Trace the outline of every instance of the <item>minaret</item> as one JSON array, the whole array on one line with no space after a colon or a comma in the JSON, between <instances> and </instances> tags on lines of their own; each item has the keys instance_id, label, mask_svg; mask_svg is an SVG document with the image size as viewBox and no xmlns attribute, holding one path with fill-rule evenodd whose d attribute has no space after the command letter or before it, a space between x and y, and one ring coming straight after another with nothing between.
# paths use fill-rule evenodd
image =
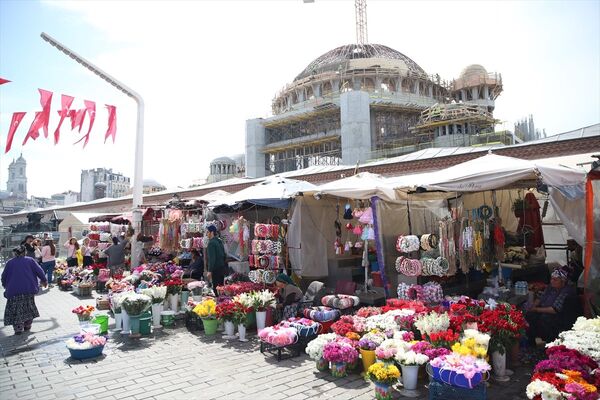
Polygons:
<instances>
[{"instance_id":1,"label":"minaret","mask_svg":"<svg viewBox=\"0 0 600 400\"><path fill-rule=\"evenodd\" d=\"M21 153L21 155L17 160L13 160L9 166L8 170L9 174L7 185L7 191L12 193L12 195L20 199L27 200L27 185L26 168L27 164Z\"/></svg>"}]
</instances>

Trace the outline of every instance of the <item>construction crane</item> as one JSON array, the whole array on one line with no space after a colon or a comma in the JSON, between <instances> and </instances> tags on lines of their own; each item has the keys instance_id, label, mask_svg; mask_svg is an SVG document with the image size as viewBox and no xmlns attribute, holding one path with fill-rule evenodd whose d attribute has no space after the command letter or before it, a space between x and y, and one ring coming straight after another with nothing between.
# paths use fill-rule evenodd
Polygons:
<instances>
[{"instance_id":1,"label":"construction crane","mask_svg":"<svg viewBox=\"0 0 600 400\"><path fill-rule=\"evenodd\" d=\"M355 6L356 28L356 35L357 45L363 45L368 44L367 19L366 4L366 0L355 0ZM314 3L314 0L303 0L304 3Z\"/></svg>"},{"instance_id":2,"label":"construction crane","mask_svg":"<svg viewBox=\"0 0 600 400\"><path fill-rule=\"evenodd\" d=\"M366 0L355 0L356 29L357 43L359 45L363 45L368 44L367 21Z\"/></svg>"}]
</instances>

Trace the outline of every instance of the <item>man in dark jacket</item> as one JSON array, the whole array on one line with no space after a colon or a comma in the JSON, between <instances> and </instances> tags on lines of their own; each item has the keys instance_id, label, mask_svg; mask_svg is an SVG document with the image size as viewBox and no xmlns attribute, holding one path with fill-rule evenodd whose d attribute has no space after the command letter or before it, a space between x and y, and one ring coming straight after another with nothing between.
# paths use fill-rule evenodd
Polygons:
<instances>
[{"instance_id":1,"label":"man in dark jacket","mask_svg":"<svg viewBox=\"0 0 600 400\"><path fill-rule=\"evenodd\" d=\"M217 286L223 286L226 269L225 259L226 259L223 242L217 237L217 230L214 225L210 225L207 229L207 236L209 240L207 248L208 264L208 279L211 280L213 288L216 289Z\"/></svg>"},{"instance_id":2,"label":"man in dark jacket","mask_svg":"<svg viewBox=\"0 0 600 400\"><path fill-rule=\"evenodd\" d=\"M27 235L21 244L23 246L24 246L26 251L25 256L30 257L35 259L35 249L33 245L33 243L35 239L33 235Z\"/></svg>"}]
</instances>

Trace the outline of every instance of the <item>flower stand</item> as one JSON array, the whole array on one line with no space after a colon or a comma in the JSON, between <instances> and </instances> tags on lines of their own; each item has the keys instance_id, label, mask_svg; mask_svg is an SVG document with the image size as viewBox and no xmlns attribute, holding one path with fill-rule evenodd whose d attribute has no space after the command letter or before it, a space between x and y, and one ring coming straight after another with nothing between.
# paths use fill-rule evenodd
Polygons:
<instances>
[{"instance_id":1,"label":"flower stand","mask_svg":"<svg viewBox=\"0 0 600 400\"><path fill-rule=\"evenodd\" d=\"M168 298L169 300L169 304L170 310L176 313L178 312L178 306L179 298L179 294L169 294Z\"/></svg>"},{"instance_id":2,"label":"flower stand","mask_svg":"<svg viewBox=\"0 0 600 400\"><path fill-rule=\"evenodd\" d=\"M247 339L246 338L246 326L243 324L238 324L238 333L239 341L243 342L247 342L249 340Z\"/></svg>"},{"instance_id":3,"label":"flower stand","mask_svg":"<svg viewBox=\"0 0 600 400\"><path fill-rule=\"evenodd\" d=\"M347 364L343 362L333 362L332 361L330 371L331 369L331 375L334 377L339 378L347 376Z\"/></svg>"},{"instance_id":4,"label":"flower stand","mask_svg":"<svg viewBox=\"0 0 600 400\"><path fill-rule=\"evenodd\" d=\"M401 380L403 388L400 391L401 395L405 397L419 397L421 393L417 390L420 365L401 365L401 378L400 376L399 381Z\"/></svg>"},{"instance_id":5,"label":"flower stand","mask_svg":"<svg viewBox=\"0 0 600 400\"><path fill-rule=\"evenodd\" d=\"M266 311L256 311L256 320L257 332L265 328L266 324Z\"/></svg>"},{"instance_id":6,"label":"flower stand","mask_svg":"<svg viewBox=\"0 0 600 400\"><path fill-rule=\"evenodd\" d=\"M492 366L493 373L494 379L500 382L505 382L510 380L510 378L506 372L506 358L507 352L506 349L502 355L499 351L494 351L491 356Z\"/></svg>"},{"instance_id":7,"label":"flower stand","mask_svg":"<svg viewBox=\"0 0 600 400\"><path fill-rule=\"evenodd\" d=\"M152 304L152 309L151 307L152 313L152 324L154 329L161 328L161 313L163 310L163 306L162 302L157 304Z\"/></svg>"},{"instance_id":8,"label":"flower stand","mask_svg":"<svg viewBox=\"0 0 600 400\"><path fill-rule=\"evenodd\" d=\"M129 334L131 329L130 326L130 320L129 316L125 310L123 308L122 313L122 327L121 334Z\"/></svg>"},{"instance_id":9,"label":"flower stand","mask_svg":"<svg viewBox=\"0 0 600 400\"><path fill-rule=\"evenodd\" d=\"M234 339L235 337L235 326L233 322L231 321L225 321L224 324L224 329L225 333L222 338L229 339Z\"/></svg>"},{"instance_id":10,"label":"flower stand","mask_svg":"<svg viewBox=\"0 0 600 400\"><path fill-rule=\"evenodd\" d=\"M115 322L115 326L114 330L117 331L121 331L122 327L122 313L114 313Z\"/></svg>"},{"instance_id":11,"label":"flower stand","mask_svg":"<svg viewBox=\"0 0 600 400\"><path fill-rule=\"evenodd\" d=\"M366 373L371 365L375 363L376 358L375 351L373 350L366 350L360 349L360 351L363 367L364 372Z\"/></svg>"},{"instance_id":12,"label":"flower stand","mask_svg":"<svg viewBox=\"0 0 600 400\"><path fill-rule=\"evenodd\" d=\"M391 400L392 398L392 386L389 384L381 382L375 382L375 398L378 400Z\"/></svg>"},{"instance_id":13,"label":"flower stand","mask_svg":"<svg viewBox=\"0 0 600 400\"><path fill-rule=\"evenodd\" d=\"M329 368L329 362L325 360L325 359L321 357L320 359L316 360L316 366L317 370L323 372L328 370Z\"/></svg>"},{"instance_id":14,"label":"flower stand","mask_svg":"<svg viewBox=\"0 0 600 400\"><path fill-rule=\"evenodd\" d=\"M203 318L202 321L204 329L204 331L207 336L214 335L216 334L218 325L218 321L217 319L213 319Z\"/></svg>"}]
</instances>

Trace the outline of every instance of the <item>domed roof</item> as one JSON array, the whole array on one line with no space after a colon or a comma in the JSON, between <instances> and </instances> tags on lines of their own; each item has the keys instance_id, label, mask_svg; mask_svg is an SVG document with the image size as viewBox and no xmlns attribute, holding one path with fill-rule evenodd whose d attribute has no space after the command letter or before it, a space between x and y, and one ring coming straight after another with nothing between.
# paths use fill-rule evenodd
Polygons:
<instances>
[{"instance_id":1,"label":"domed roof","mask_svg":"<svg viewBox=\"0 0 600 400\"><path fill-rule=\"evenodd\" d=\"M148 187L146 186L157 187L165 187L157 181L153 179L149 178L143 180L143 186Z\"/></svg>"},{"instance_id":2,"label":"domed roof","mask_svg":"<svg viewBox=\"0 0 600 400\"><path fill-rule=\"evenodd\" d=\"M353 44L349 44L333 49L322 55L313 61L294 79L295 81L312 75L330 71L337 71L344 68L347 63L352 60L368 59L391 60L395 61L393 66L401 68L420 75L426 73L418 64L408 57L401 53L389 47L378 44L367 44L363 45ZM363 65L362 68L369 68L369 65ZM373 65L379 65L378 61Z\"/></svg>"},{"instance_id":3,"label":"domed roof","mask_svg":"<svg viewBox=\"0 0 600 400\"><path fill-rule=\"evenodd\" d=\"M220 157L211 161L210 164L235 164L235 161L232 159L228 157Z\"/></svg>"},{"instance_id":4,"label":"domed roof","mask_svg":"<svg viewBox=\"0 0 600 400\"><path fill-rule=\"evenodd\" d=\"M464 78L470 76L476 75L481 76L485 76L489 75L485 68L481 65L477 64L472 64L463 69L460 75L460 78Z\"/></svg>"}]
</instances>

